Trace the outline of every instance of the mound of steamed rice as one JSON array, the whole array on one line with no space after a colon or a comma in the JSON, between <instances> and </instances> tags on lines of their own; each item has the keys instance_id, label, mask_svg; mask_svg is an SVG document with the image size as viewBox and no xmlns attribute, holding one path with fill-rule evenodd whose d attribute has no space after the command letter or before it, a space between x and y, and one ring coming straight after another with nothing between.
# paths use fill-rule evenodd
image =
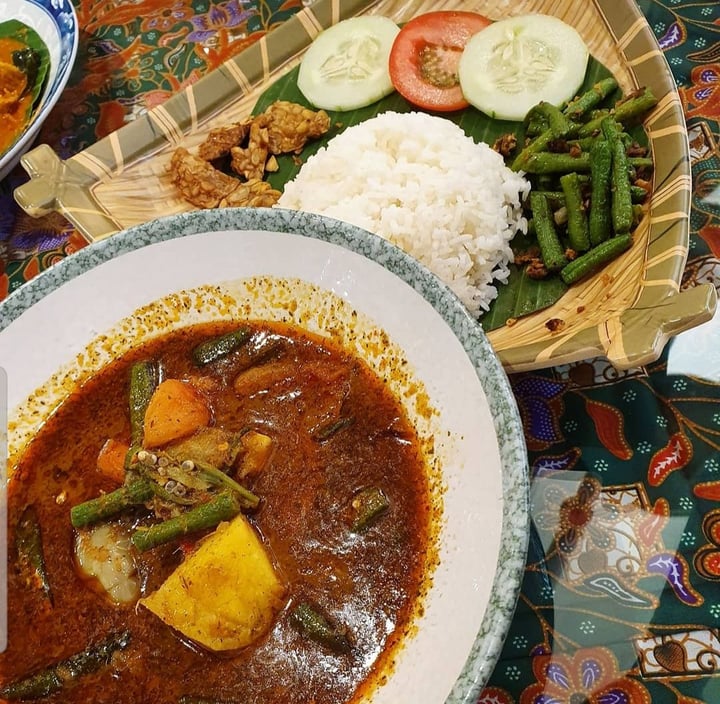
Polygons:
<instances>
[{"instance_id":1,"label":"mound of steamed rice","mask_svg":"<svg viewBox=\"0 0 720 704\"><path fill-rule=\"evenodd\" d=\"M496 282L505 282L509 274L508 265L514 259L509 243L518 230L526 231L527 224L521 213L521 202L530 190L529 182L506 167L502 157L484 143L476 143L450 120L426 114L386 112L342 132L303 165L295 179L287 183L277 206L313 212L351 223L386 238L420 261L448 285L474 315L486 309L497 295Z\"/></svg>"}]
</instances>

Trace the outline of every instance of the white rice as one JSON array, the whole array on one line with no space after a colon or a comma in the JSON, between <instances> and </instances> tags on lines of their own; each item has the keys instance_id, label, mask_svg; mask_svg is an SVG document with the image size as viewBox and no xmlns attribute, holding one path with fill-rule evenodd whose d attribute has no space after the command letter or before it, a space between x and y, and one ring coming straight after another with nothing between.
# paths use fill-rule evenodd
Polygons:
<instances>
[{"instance_id":1,"label":"white rice","mask_svg":"<svg viewBox=\"0 0 720 704\"><path fill-rule=\"evenodd\" d=\"M475 144L458 126L446 119L417 112L405 114L386 112L342 132L304 164L294 180L287 183L277 206L308 211L346 221L386 238L419 260L449 286L474 315L485 309L498 294L494 282L506 282L513 256L509 243L517 230L526 231L527 224L521 213L521 202L527 195L530 185L523 177L507 168L501 156L484 143Z\"/></svg>"}]
</instances>

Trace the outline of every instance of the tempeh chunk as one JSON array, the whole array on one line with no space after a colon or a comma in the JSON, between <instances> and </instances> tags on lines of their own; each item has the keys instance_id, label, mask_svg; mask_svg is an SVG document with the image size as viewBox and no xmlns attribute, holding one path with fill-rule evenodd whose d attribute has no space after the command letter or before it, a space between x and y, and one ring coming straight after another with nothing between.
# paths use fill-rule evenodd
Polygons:
<instances>
[{"instance_id":1,"label":"tempeh chunk","mask_svg":"<svg viewBox=\"0 0 720 704\"><path fill-rule=\"evenodd\" d=\"M174 153L170 164L173 182L186 200L200 208L211 208L218 207L220 201L228 196L239 184L237 179L227 175L216 169L208 162L191 154L186 149L179 147Z\"/></svg>"},{"instance_id":2,"label":"tempeh chunk","mask_svg":"<svg viewBox=\"0 0 720 704\"><path fill-rule=\"evenodd\" d=\"M237 181L237 188L225 197L219 204L220 207L269 207L275 204L281 195L280 191L273 189L270 184L259 179L253 179L244 183Z\"/></svg>"},{"instance_id":3,"label":"tempeh chunk","mask_svg":"<svg viewBox=\"0 0 720 704\"><path fill-rule=\"evenodd\" d=\"M328 131L330 126L330 119L325 110L313 111L301 105L285 101L276 101L264 111L268 118L269 148L272 154L279 154L293 152L298 154L309 139L320 137Z\"/></svg>"},{"instance_id":4,"label":"tempeh chunk","mask_svg":"<svg viewBox=\"0 0 720 704\"><path fill-rule=\"evenodd\" d=\"M204 142L199 145L198 150L198 156L202 159L209 161L216 159L229 154L232 147L239 146L247 136L250 130L250 121L239 122L225 127L216 128L211 130Z\"/></svg>"},{"instance_id":5,"label":"tempeh chunk","mask_svg":"<svg viewBox=\"0 0 720 704\"><path fill-rule=\"evenodd\" d=\"M234 171L248 180L263 178L269 151L268 147L269 141L268 129L265 125L267 121L261 116L253 121L250 127L250 133L248 145L245 149L236 146L231 148L232 159L231 166Z\"/></svg>"}]
</instances>

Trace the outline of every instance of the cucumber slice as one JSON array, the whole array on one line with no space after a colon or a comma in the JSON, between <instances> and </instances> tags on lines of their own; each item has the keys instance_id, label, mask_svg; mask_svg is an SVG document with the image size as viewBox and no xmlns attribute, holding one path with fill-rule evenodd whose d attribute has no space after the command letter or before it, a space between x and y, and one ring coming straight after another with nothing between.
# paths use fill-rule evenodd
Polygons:
<instances>
[{"instance_id":1,"label":"cucumber slice","mask_svg":"<svg viewBox=\"0 0 720 704\"><path fill-rule=\"evenodd\" d=\"M463 93L468 102L492 118L518 121L523 120L530 108L543 100L558 106L575 95L583 81L589 57L588 48L576 30L558 18L539 14L528 14L501 20L480 31L469 40L460 59L458 74Z\"/></svg>"},{"instance_id":2,"label":"cucumber slice","mask_svg":"<svg viewBox=\"0 0 720 704\"><path fill-rule=\"evenodd\" d=\"M391 19L380 16L361 16L344 20L320 33L309 47L302 60L298 75L298 88L313 106L328 110L347 111L364 107L386 96L394 90L388 70L388 61L391 47L400 29Z\"/></svg>"}]
</instances>

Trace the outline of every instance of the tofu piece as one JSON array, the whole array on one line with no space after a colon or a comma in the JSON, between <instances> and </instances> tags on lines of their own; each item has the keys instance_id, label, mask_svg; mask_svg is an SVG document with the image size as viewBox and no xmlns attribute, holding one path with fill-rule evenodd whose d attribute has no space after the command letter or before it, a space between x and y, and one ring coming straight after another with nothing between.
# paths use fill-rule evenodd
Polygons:
<instances>
[{"instance_id":1,"label":"tofu piece","mask_svg":"<svg viewBox=\"0 0 720 704\"><path fill-rule=\"evenodd\" d=\"M246 646L259 638L270 629L277 614L283 607L286 588L277 575L271 560L255 530L243 515L239 514L230 522L222 524L169 576L159 589L139 602L170 626L192 640L213 651L235 650Z\"/></svg>"}]
</instances>

